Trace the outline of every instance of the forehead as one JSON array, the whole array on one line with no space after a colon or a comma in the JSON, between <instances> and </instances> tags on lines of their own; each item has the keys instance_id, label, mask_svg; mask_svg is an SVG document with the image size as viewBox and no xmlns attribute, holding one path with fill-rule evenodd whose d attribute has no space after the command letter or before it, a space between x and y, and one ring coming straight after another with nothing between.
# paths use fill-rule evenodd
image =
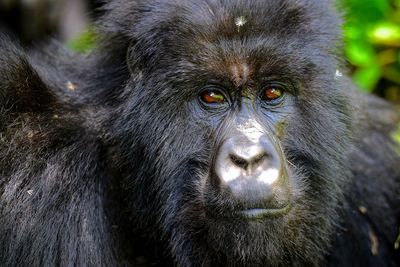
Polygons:
<instances>
[{"instance_id":1,"label":"forehead","mask_svg":"<svg viewBox=\"0 0 400 267\"><path fill-rule=\"evenodd\" d=\"M145 31L156 28L160 28L160 23L163 23L162 27L166 29L180 28L177 32L186 30L188 34L193 33L199 34L210 39L222 37L246 36L283 33L287 34L304 33L304 31L321 32L327 33L337 26L338 22L335 15L332 11L330 0L264 0L260 1L250 0L162 0L156 1L144 1L142 6L137 6L136 9L147 12L141 14L140 19L143 23L139 26Z\"/></svg>"},{"instance_id":2,"label":"forehead","mask_svg":"<svg viewBox=\"0 0 400 267\"><path fill-rule=\"evenodd\" d=\"M329 43L330 39L338 33L337 29L340 21L332 9L332 0L196 0L139 0L133 1L115 0L109 2L105 8L108 12L106 13L104 26L106 31L118 32L136 39L142 39L165 37L164 32L176 38L193 35L201 35L210 40L223 37L267 35L278 34L287 34L296 35L307 33L315 35L325 35L324 39L325 43Z\"/></svg>"},{"instance_id":3,"label":"forehead","mask_svg":"<svg viewBox=\"0 0 400 267\"><path fill-rule=\"evenodd\" d=\"M313 61L319 60L312 55L325 54L335 50L339 21L330 6L328 0L266 0L262 1L240 0L209 0L205 1L191 0L162 0L152 1L151 5L144 3L139 9L148 11L142 14L136 25L136 37L149 47L144 50L155 51L151 46L158 45L160 53L153 53L160 57L169 56L177 60L186 60L193 64L223 75L229 75L235 79L253 75L257 72L268 72L287 73L303 69ZM291 62L297 63L288 68Z\"/></svg>"}]
</instances>

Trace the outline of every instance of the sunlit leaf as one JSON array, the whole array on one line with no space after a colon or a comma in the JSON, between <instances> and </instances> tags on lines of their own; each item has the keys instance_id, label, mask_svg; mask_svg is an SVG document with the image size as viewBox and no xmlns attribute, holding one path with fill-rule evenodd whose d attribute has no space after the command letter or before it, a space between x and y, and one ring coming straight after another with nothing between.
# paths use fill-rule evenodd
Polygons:
<instances>
[{"instance_id":1,"label":"sunlit leaf","mask_svg":"<svg viewBox=\"0 0 400 267\"><path fill-rule=\"evenodd\" d=\"M400 25L396 23L393 23L386 21L376 24L368 34L371 41L375 43L394 43L399 42L399 46L400 44Z\"/></svg>"}]
</instances>

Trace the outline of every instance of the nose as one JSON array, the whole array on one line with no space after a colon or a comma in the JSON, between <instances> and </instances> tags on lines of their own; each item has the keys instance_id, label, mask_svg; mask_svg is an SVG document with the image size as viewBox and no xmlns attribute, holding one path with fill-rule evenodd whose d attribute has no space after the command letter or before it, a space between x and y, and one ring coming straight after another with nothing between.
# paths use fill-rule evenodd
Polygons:
<instances>
[{"instance_id":1,"label":"nose","mask_svg":"<svg viewBox=\"0 0 400 267\"><path fill-rule=\"evenodd\" d=\"M280 206L277 195L277 192L282 192L284 185L283 161L279 152L279 148L275 147L270 138L266 135L262 135L257 140L253 140L244 136L238 136L228 139L221 147L216 159L215 172L222 190L228 191L234 198L247 206L254 208L263 208L274 209Z\"/></svg>"},{"instance_id":2,"label":"nose","mask_svg":"<svg viewBox=\"0 0 400 267\"><path fill-rule=\"evenodd\" d=\"M268 153L263 147L259 145L255 145L247 147L241 147L231 143L226 152L229 156L229 161L225 164L230 164L242 170L248 176L250 176L256 172L259 168L268 163L267 161L271 157Z\"/></svg>"}]
</instances>

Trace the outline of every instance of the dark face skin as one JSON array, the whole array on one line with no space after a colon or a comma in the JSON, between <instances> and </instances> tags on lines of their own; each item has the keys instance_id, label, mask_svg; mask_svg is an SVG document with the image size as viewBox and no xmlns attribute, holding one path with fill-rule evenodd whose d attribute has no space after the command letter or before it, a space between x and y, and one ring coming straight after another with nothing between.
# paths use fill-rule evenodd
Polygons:
<instances>
[{"instance_id":1,"label":"dark face skin","mask_svg":"<svg viewBox=\"0 0 400 267\"><path fill-rule=\"evenodd\" d=\"M249 220L259 220L273 216L279 216L288 212L291 205L291 197L289 175L279 138L283 138L282 133L278 134L278 126L284 124L289 113L293 111L291 107L295 98L290 92L290 86L276 79L265 82L253 80L249 72L250 68L247 63L231 66L232 75L225 80L225 87L222 80L219 84L215 81L207 85L200 91L197 101L192 101L193 111L200 123L205 123L207 128L217 137L214 143L215 156L212 160L209 172L210 176L206 188L210 204L216 198L220 198L229 205L225 209L226 216L242 217Z\"/></svg>"},{"instance_id":2,"label":"dark face skin","mask_svg":"<svg viewBox=\"0 0 400 267\"><path fill-rule=\"evenodd\" d=\"M341 192L337 192L345 176L343 164L348 143L347 114L348 104L339 78L335 76L337 65L334 55L330 54L335 36L330 28L337 23L326 3L307 1L298 5L291 1L268 1L260 7L256 3L223 2L194 8L191 1L182 3L184 12L179 13L165 2L154 8L171 8L169 15L152 11L153 17L144 16L137 22L138 30L131 34L131 45L128 52L128 63L132 77L126 88L125 104L116 116L126 117L131 123L116 123L114 137L120 141L121 159L127 164L122 168L126 178L126 189L134 222L137 229L153 229L142 234L152 244L169 244L164 248L179 266L209 264L236 265L290 265L294 263L306 265L317 265L324 256L322 252L327 248L337 203ZM267 13L281 7L281 14ZM316 38L326 30L329 34L320 39ZM320 25L309 18L316 18Z\"/></svg>"}]
</instances>

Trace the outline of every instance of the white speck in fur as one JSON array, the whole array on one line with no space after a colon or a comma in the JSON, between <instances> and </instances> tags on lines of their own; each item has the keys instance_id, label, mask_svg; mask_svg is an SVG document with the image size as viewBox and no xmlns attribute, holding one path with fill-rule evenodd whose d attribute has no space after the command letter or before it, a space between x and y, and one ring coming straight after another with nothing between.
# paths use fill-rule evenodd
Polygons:
<instances>
[{"instance_id":1,"label":"white speck in fur","mask_svg":"<svg viewBox=\"0 0 400 267\"><path fill-rule=\"evenodd\" d=\"M238 32L240 32L240 28L244 26L247 22L247 19L243 16L241 16L235 19L235 25L237 26L238 30Z\"/></svg>"}]
</instances>

